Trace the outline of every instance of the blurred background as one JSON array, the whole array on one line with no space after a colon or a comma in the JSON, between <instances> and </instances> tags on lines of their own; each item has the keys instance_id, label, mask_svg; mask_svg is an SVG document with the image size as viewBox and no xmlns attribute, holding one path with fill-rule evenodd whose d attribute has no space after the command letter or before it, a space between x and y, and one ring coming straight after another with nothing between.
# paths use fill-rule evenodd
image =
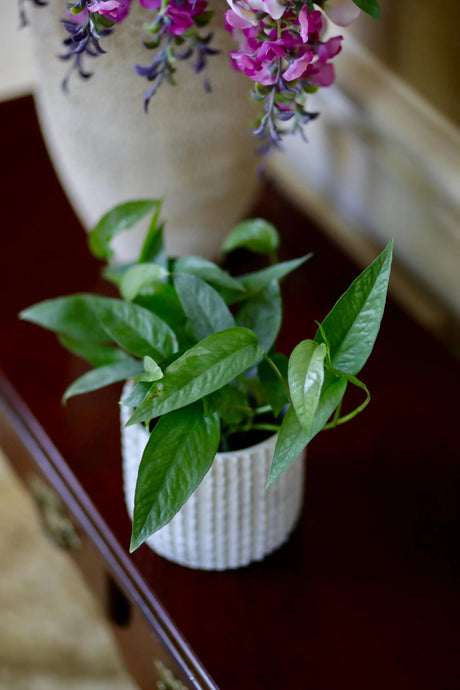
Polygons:
<instances>
[{"instance_id":1,"label":"blurred background","mask_svg":"<svg viewBox=\"0 0 460 690\"><path fill-rule=\"evenodd\" d=\"M308 148L287 141L286 151L272 160L268 173L348 252L363 263L388 239L394 236L398 270L393 277L396 296L411 314L452 347L458 347L458 318L460 314L460 95L459 1L405 0L381 0L382 22L362 16L346 34L343 53L336 62L337 84L316 97L323 116L308 127ZM51 690L55 688L99 690L129 690L133 687L124 672L96 606L65 556L56 552L40 535L30 503L0 455L0 690ZM34 82L34 64L29 29L19 29L17 2L10 0L0 7L0 102L31 94ZM19 132L3 132L3 136L18 136L18 155L22 155ZM12 601L23 601L19 607Z\"/></svg>"}]
</instances>

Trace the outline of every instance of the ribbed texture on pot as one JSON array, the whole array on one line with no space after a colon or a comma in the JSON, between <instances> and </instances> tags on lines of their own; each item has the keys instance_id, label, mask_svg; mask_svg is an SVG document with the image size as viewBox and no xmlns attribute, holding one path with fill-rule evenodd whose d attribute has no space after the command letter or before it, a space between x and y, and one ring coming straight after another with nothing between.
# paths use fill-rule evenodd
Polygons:
<instances>
[{"instance_id":1,"label":"ribbed texture on pot","mask_svg":"<svg viewBox=\"0 0 460 690\"><path fill-rule=\"evenodd\" d=\"M210 470L198 488L170 523L150 537L147 543L154 551L170 560L189 567L210 570L221 570L241 567L260 560L283 544L288 538L299 518L303 497L305 454L301 455L279 479L266 491L265 487L277 437L273 436L262 443L245 450L217 454ZM123 471L125 499L129 514L132 519L137 474L142 454L149 436L142 425L123 427L129 415L128 407L121 407Z\"/></svg>"}]
</instances>

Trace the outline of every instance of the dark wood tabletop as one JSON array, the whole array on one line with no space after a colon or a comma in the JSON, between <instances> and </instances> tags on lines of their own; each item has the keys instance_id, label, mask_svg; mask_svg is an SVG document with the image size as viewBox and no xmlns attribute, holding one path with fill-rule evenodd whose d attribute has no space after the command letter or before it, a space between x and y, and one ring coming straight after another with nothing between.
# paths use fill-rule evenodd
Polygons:
<instances>
[{"instance_id":1,"label":"dark wood tabletop","mask_svg":"<svg viewBox=\"0 0 460 690\"><path fill-rule=\"evenodd\" d=\"M123 502L118 415L119 386L76 398L63 407L59 401L66 386L86 369L84 363L61 349L53 335L16 318L19 310L42 299L83 291L115 294L100 277L101 265L89 255L84 233L56 179L41 138L31 97L0 104L2 135L2 248L0 253L1 309L0 367L3 371L0 443L19 472L27 443L29 455L55 465L63 496L92 547L81 563L101 555L114 578L113 596L126 597L140 628L121 641L141 688L157 687L149 669L156 657L154 637L168 649L186 687L261 690L397 690L456 690L460 685L459 665L458 526L457 508L459 467L458 430L459 367L449 350L389 300L376 348L361 375L372 393L372 404L353 422L318 436L309 447L305 506L300 523L287 545L260 563L239 570L218 573L195 571L168 562L145 547L128 556L130 526ZM310 220L288 203L274 186L268 185L251 214L262 215L280 228L284 240L283 258L313 250L315 258L283 283L286 323L278 343L287 354L300 339L314 336L316 319L320 321L360 269L349 261ZM123 611L111 617L123 628Z\"/></svg>"}]
</instances>

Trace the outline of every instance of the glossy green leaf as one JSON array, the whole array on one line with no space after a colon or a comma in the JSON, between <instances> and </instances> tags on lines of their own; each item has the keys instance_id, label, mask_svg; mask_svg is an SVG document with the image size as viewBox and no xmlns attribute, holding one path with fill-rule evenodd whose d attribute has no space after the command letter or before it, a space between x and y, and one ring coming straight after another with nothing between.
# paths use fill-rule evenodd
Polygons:
<instances>
[{"instance_id":1,"label":"glossy green leaf","mask_svg":"<svg viewBox=\"0 0 460 690\"><path fill-rule=\"evenodd\" d=\"M263 353L256 336L249 330L237 327L214 333L188 350L165 370L163 379L153 384L146 399L137 408L128 423L144 422L171 411L188 405L222 387L252 366L260 359Z\"/></svg>"},{"instance_id":2,"label":"glossy green leaf","mask_svg":"<svg viewBox=\"0 0 460 690\"><path fill-rule=\"evenodd\" d=\"M154 314L134 304L115 299L101 298L95 305L95 311L100 323L111 337L117 343L124 349L136 356L141 357L148 355L160 360L177 350L177 341L174 333L168 325Z\"/></svg>"},{"instance_id":3,"label":"glossy green leaf","mask_svg":"<svg viewBox=\"0 0 460 690\"><path fill-rule=\"evenodd\" d=\"M144 371L141 373L133 377L134 381L139 382L151 382L156 381L163 377L163 373L161 369L154 359L148 356L145 356L143 361L144 365Z\"/></svg>"},{"instance_id":4,"label":"glossy green leaf","mask_svg":"<svg viewBox=\"0 0 460 690\"><path fill-rule=\"evenodd\" d=\"M275 416L278 416L284 406L290 402L288 391L280 377L264 358L260 363L258 367L258 377L261 396L272 409ZM277 353L273 355L270 355L270 359L279 371L284 380L287 381L288 359L284 354Z\"/></svg>"},{"instance_id":5,"label":"glossy green leaf","mask_svg":"<svg viewBox=\"0 0 460 690\"><path fill-rule=\"evenodd\" d=\"M377 0L353 0L354 4L358 6L362 11L368 14L372 17L376 19L380 19L381 17L380 9L379 4Z\"/></svg>"},{"instance_id":6,"label":"glossy green leaf","mask_svg":"<svg viewBox=\"0 0 460 690\"><path fill-rule=\"evenodd\" d=\"M267 488L283 474L306 446L309 440L308 436L302 427L292 406L288 410L283 420L275 448L274 456L271 465L267 482Z\"/></svg>"},{"instance_id":7,"label":"glossy green leaf","mask_svg":"<svg viewBox=\"0 0 460 690\"><path fill-rule=\"evenodd\" d=\"M121 296L128 301L132 301L140 293L142 289L168 276L168 271L160 265L152 263L137 264L129 268L123 275L120 281L119 286Z\"/></svg>"},{"instance_id":8,"label":"glossy green leaf","mask_svg":"<svg viewBox=\"0 0 460 690\"><path fill-rule=\"evenodd\" d=\"M111 282L117 286L119 286L126 271L137 264L133 262L128 262L128 263L113 265L108 265L103 268L102 274L105 280Z\"/></svg>"},{"instance_id":9,"label":"glossy green leaf","mask_svg":"<svg viewBox=\"0 0 460 690\"><path fill-rule=\"evenodd\" d=\"M168 283L156 282L144 287L136 297L134 301L138 305L147 309L155 314L171 327L174 330L181 324L185 323L186 317L179 299L173 286Z\"/></svg>"},{"instance_id":10,"label":"glossy green leaf","mask_svg":"<svg viewBox=\"0 0 460 690\"><path fill-rule=\"evenodd\" d=\"M308 254L303 257L296 259L279 263L264 269L239 277L239 281L247 291L253 293L261 290L265 288L274 280L281 280L290 273L298 268L313 255Z\"/></svg>"},{"instance_id":11,"label":"glossy green leaf","mask_svg":"<svg viewBox=\"0 0 460 690\"><path fill-rule=\"evenodd\" d=\"M185 503L192 493L199 485L210 468L218 448L220 433L219 418L214 414L205 418L201 402L173 412L162 417L153 429L142 457L136 486L133 523L133 531L130 550L134 551L152 534L170 521Z\"/></svg>"},{"instance_id":12,"label":"glossy green leaf","mask_svg":"<svg viewBox=\"0 0 460 690\"><path fill-rule=\"evenodd\" d=\"M247 300L241 303L236 316L236 321L237 325L248 328L254 331L258 337L260 343L266 352L270 351L278 335L282 319L282 309L281 296L279 284L275 279L269 285L260 291L255 293Z\"/></svg>"},{"instance_id":13,"label":"glossy green leaf","mask_svg":"<svg viewBox=\"0 0 460 690\"><path fill-rule=\"evenodd\" d=\"M278 249L280 242L279 235L274 225L261 218L257 218L244 221L238 224L226 238L222 246L222 251L227 253L238 248L245 248L258 253L272 253Z\"/></svg>"},{"instance_id":14,"label":"glossy green leaf","mask_svg":"<svg viewBox=\"0 0 460 690\"><path fill-rule=\"evenodd\" d=\"M233 278L230 274L211 261L195 256L184 256L179 258L175 261L174 268L174 273L184 273L193 275L211 284L225 287L238 292L244 292L244 289L237 279Z\"/></svg>"},{"instance_id":15,"label":"glossy green leaf","mask_svg":"<svg viewBox=\"0 0 460 690\"><path fill-rule=\"evenodd\" d=\"M52 331L81 341L98 342L110 341L110 337L99 321L95 311L95 306L102 297L85 294L77 294L77 295L47 300L27 308L20 313L20 318L32 322Z\"/></svg>"},{"instance_id":16,"label":"glossy green leaf","mask_svg":"<svg viewBox=\"0 0 460 690\"><path fill-rule=\"evenodd\" d=\"M331 363L334 368L350 374L357 374L362 368L370 355L378 333L384 310L391 267L393 242L390 242L385 249L377 258L352 284L349 288L340 298L324 320L315 337L315 341L319 343L327 340L330 350Z\"/></svg>"},{"instance_id":17,"label":"glossy green leaf","mask_svg":"<svg viewBox=\"0 0 460 690\"><path fill-rule=\"evenodd\" d=\"M321 431L343 398L348 382L343 378L332 377L326 376L310 434L306 433L301 424L293 407L289 408L281 426L267 483L267 488L283 474L315 435Z\"/></svg>"},{"instance_id":18,"label":"glossy green leaf","mask_svg":"<svg viewBox=\"0 0 460 690\"><path fill-rule=\"evenodd\" d=\"M80 377L68 388L64 394L63 399L65 401L73 396L96 390L116 382L122 381L140 372L143 368L142 363L131 358L129 361L115 363L97 368L90 371Z\"/></svg>"},{"instance_id":19,"label":"glossy green leaf","mask_svg":"<svg viewBox=\"0 0 460 690\"><path fill-rule=\"evenodd\" d=\"M174 285L185 313L189 320L191 330L198 341L205 338L213 333L234 327L235 320L222 298L210 285L193 275L185 274L177 274L174 279Z\"/></svg>"},{"instance_id":20,"label":"glossy green leaf","mask_svg":"<svg viewBox=\"0 0 460 690\"><path fill-rule=\"evenodd\" d=\"M167 259L164 246L163 233L164 228L162 223L159 227L157 223L160 208L158 208L153 217L145 238L143 246L141 250L138 263L152 262L161 266L166 269L167 267Z\"/></svg>"},{"instance_id":21,"label":"glossy green leaf","mask_svg":"<svg viewBox=\"0 0 460 690\"><path fill-rule=\"evenodd\" d=\"M151 382L138 382L126 396L120 400L120 405L135 408L140 405L147 396L150 390L151 386Z\"/></svg>"},{"instance_id":22,"label":"glossy green leaf","mask_svg":"<svg viewBox=\"0 0 460 690\"><path fill-rule=\"evenodd\" d=\"M102 344L76 340L67 336L59 336L60 343L67 349L74 354L86 360L94 367L98 367L130 360L130 356L124 351L114 347L107 346Z\"/></svg>"},{"instance_id":23,"label":"glossy green leaf","mask_svg":"<svg viewBox=\"0 0 460 690\"><path fill-rule=\"evenodd\" d=\"M92 253L97 257L103 259L110 259L113 255L113 251L110 246L111 241L115 235L132 227L146 215L153 210L161 208L161 200L140 200L138 201L132 201L118 205L103 216L89 235L89 246Z\"/></svg>"},{"instance_id":24,"label":"glossy green leaf","mask_svg":"<svg viewBox=\"0 0 460 690\"><path fill-rule=\"evenodd\" d=\"M289 360L288 379L292 403L300 423L307 435L311 434L313 424L324 380L324 361L326 354L326 346L310 340L304 340L295 347Z\"/></svg>"}]
</instances>

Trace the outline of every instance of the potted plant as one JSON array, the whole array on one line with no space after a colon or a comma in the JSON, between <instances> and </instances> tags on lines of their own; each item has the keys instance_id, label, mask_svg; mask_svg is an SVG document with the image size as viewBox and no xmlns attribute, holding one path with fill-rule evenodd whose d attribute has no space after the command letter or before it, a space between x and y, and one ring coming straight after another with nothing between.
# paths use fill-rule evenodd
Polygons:
<instances>
[{"instance_id":1,"label":"potted plant","mask_svg":"<svg viewBox=\"0 0 460 690\"><path fill-rule=\"evenodd\" d=\"M22 0L21 5L37 5L30 14L34 34L37 71L35 99L46 142L64 188L85 227L92 227L105 209L138 195L164 197L168 222L167 251L174 254L195 252L213 259L225 232L249 210L260 184L254 173L258 160L253 151L277 147L288 132L303 133L305 124L319 115L307 101L311 93L334 83L334 59L341 49L342 35L325 35L328 19L343 27L357 17L360 8L378 18L378 0L240 0L235 1L149 0ZM137 257L142 241L142 232L115 247L122 260ZM144 99L149 114L142 113L143 79L148 84ZM83 85L68 77L73 74L88 77ZM64 80L67 94L58 88ZM251 141L251 121L256 140Z\"/></svg>"},{"instance_id":2,"label":"potted plant","mask_svg":"<svg viewBox=\"0 0 460 690\"><path fill-rule=\"evenodd\" d=\"M169 260L164 253L159 201L138 201L118 206L103 217L90 235L90 247L96 256L110 260L110 243L115 235L153 211L153 217L138 262L106 269L106 277L119 285L120 299L82 294L51 299L24 310L20 317L58 333L63 345L95 366L73 383L64 394L64 400L118 381L128 380L121 400L125 487L128 509L133 517L132 550L146 542L165 557L193 567L219 569L237 567L262 558L288 539L299 514L302 499L303 451L315 434L353 419L369 403L369 391L357 376L370 354L379 329L385 303L392 256L392 242L352 284L318 326L314 338L301 341L288 357L274 350L282 319L280 281L311 256L278 263L276 254L280 239L274 226L258 218L238 224L223 242L222 257L241 247L268 257L269 266L236 277L217 264L193 255ZM361 388L364 401L355 409L342 415L342 402L348 385Z\"/></svg>"}]
</instances>

